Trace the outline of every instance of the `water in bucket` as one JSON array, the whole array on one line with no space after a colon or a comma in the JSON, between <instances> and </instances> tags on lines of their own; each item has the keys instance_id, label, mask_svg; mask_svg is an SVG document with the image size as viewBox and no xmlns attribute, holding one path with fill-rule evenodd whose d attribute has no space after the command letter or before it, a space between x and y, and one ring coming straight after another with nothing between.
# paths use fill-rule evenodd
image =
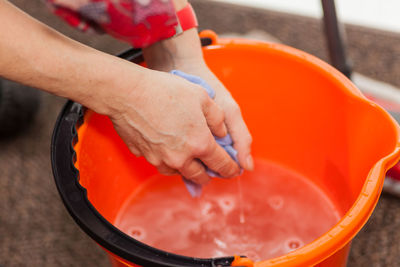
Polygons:
<instances>
[{"instance_id":1,"label":"water in bucket","mask_svg":"<svg viewBox=\"0 0 400 267\"><path fill-rule=\"evenodd\" d=\"M238 189L237 178L226 180L216 178L204 188L201 198L192 198L187 191L179 176L167 177L160 175L155 175L134 191L121 208L114 224L120 229L134 238L156 248L182 255L207 258L212 257L228 256L236 254L245 255L254 260L262 260L282 255L298 248L312 241L323 234L337 222L342 215L324 192L304 177L279 165L263 160L255 160L255 172L245 172L241 177L241 198Z\"/></svg>"}]
</instances>

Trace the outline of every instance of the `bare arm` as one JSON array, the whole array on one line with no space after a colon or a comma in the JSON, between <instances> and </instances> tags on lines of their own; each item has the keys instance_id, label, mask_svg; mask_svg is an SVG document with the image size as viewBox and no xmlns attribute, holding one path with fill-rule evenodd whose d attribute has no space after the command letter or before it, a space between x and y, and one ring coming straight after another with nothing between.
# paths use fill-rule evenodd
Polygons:
<instances>
[{"instance_id":1,"label":"bare arm","mask_svg":"<svg viewBox=\"0 0 400 267\"><path fill-rule=\"evenodd\" d=\"M107 106L96 101L105 98L111 86L123 90L125 86L118 86L117 82L127 76L132 83L131 88L135 87L140 78L146 71L145 69L79 43L59 33L34 19L4 0L0 0L0 31L2 38L0 38L0 76L31 86L35 87L60 96L66 97L79 102L101 113L108 113Z\"/></svg>"},{"instance_id":2,"label":"bare arm","mask_svg":"<svg viewBox=\"0 0 400 267\"><path fill-rule=\"evenodd\" d=\"M30 17L4 0L0 0L0 76L44 90L51 93L77 101L99 113L107 115L113 120L114 127L133 153L143 156L162 172L167 173L166 169L178 171L187 178L199 183L206 183L209 179L203 167L196 159L200 160L213 170L226 177L236 176L239 172L237 164L216 143L212 135L222 136L226 134L223 111L214 103L200 87L167 73L146 69L113 56L101 52L69 39Z\"/></svg>"}]
</instances>

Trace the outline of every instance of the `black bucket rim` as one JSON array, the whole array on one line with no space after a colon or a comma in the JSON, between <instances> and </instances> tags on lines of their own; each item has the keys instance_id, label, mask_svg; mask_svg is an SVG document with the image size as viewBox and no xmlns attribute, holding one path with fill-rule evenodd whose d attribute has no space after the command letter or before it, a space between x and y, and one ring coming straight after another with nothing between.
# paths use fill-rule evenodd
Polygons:
<instances>
[{"instance_id":1,"label":"black bucket rim","mask_svg":"<svg viewBox=\"0 0 400 267\"><path fill-rule=\"evenodd\" d=\"M119 257L130 262L144 266L166 266L170 267L195 266L203 267L230 266L234 260L234 256L207 259L183 256L154 248L132 238L118 229L105 219L95 208L88 199L86 189L81 186L79 182L79 171L74 164L76 160L76 153L73 146L78 142L77 129L84 121L85 108L78 103L69 100L64 106L57 119L53 133L51 145L51 161L54 179L59 193L64 205L71 216L80 227L87 234L98 244L108 251ZM119 57L138 63L143 60L140 50L134 49L130 49L118 55ZM202 44L207 45L211 43L208 39L202 39Z\"/></svg>"}]
</instances>

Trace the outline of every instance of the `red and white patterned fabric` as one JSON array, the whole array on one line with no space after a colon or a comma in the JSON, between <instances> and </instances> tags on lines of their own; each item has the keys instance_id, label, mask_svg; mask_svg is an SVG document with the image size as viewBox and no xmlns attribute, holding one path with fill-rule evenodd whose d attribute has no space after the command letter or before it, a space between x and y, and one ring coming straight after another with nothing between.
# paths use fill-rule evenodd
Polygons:
<instances>
[{"instance_id":1,"label":"red and white patterned fabric","mask_svg":"<svg viewBox=\"0 0 400 267\"><path fill-rule=\"evenodd\" d=\"M173 4L170 0L46 0L49 5L55 14L61 17L72 26L83 31L87 31L106 32L119 39L128 42L134 47L146 47L158 41L169 38L175 35L178 22Z\"/></svg>"}]
</instances>

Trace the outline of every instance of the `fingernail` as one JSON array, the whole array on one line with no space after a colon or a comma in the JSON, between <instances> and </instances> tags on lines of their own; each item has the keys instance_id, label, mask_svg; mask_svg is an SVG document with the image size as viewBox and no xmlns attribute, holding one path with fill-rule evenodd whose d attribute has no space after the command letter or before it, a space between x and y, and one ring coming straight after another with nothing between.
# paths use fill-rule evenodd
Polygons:
<instances>
[{"instance_id":1,"label":"fingernail","mask_svg":"<svg viewBox=\"0 0 400 267\"><path fill-rule=\"evenodd\" d=\"M254 170L254 163L253 159L251 155L250 155L246 158L246 162L247 170L251 171Z\"/></svg>"}]
</instances>

